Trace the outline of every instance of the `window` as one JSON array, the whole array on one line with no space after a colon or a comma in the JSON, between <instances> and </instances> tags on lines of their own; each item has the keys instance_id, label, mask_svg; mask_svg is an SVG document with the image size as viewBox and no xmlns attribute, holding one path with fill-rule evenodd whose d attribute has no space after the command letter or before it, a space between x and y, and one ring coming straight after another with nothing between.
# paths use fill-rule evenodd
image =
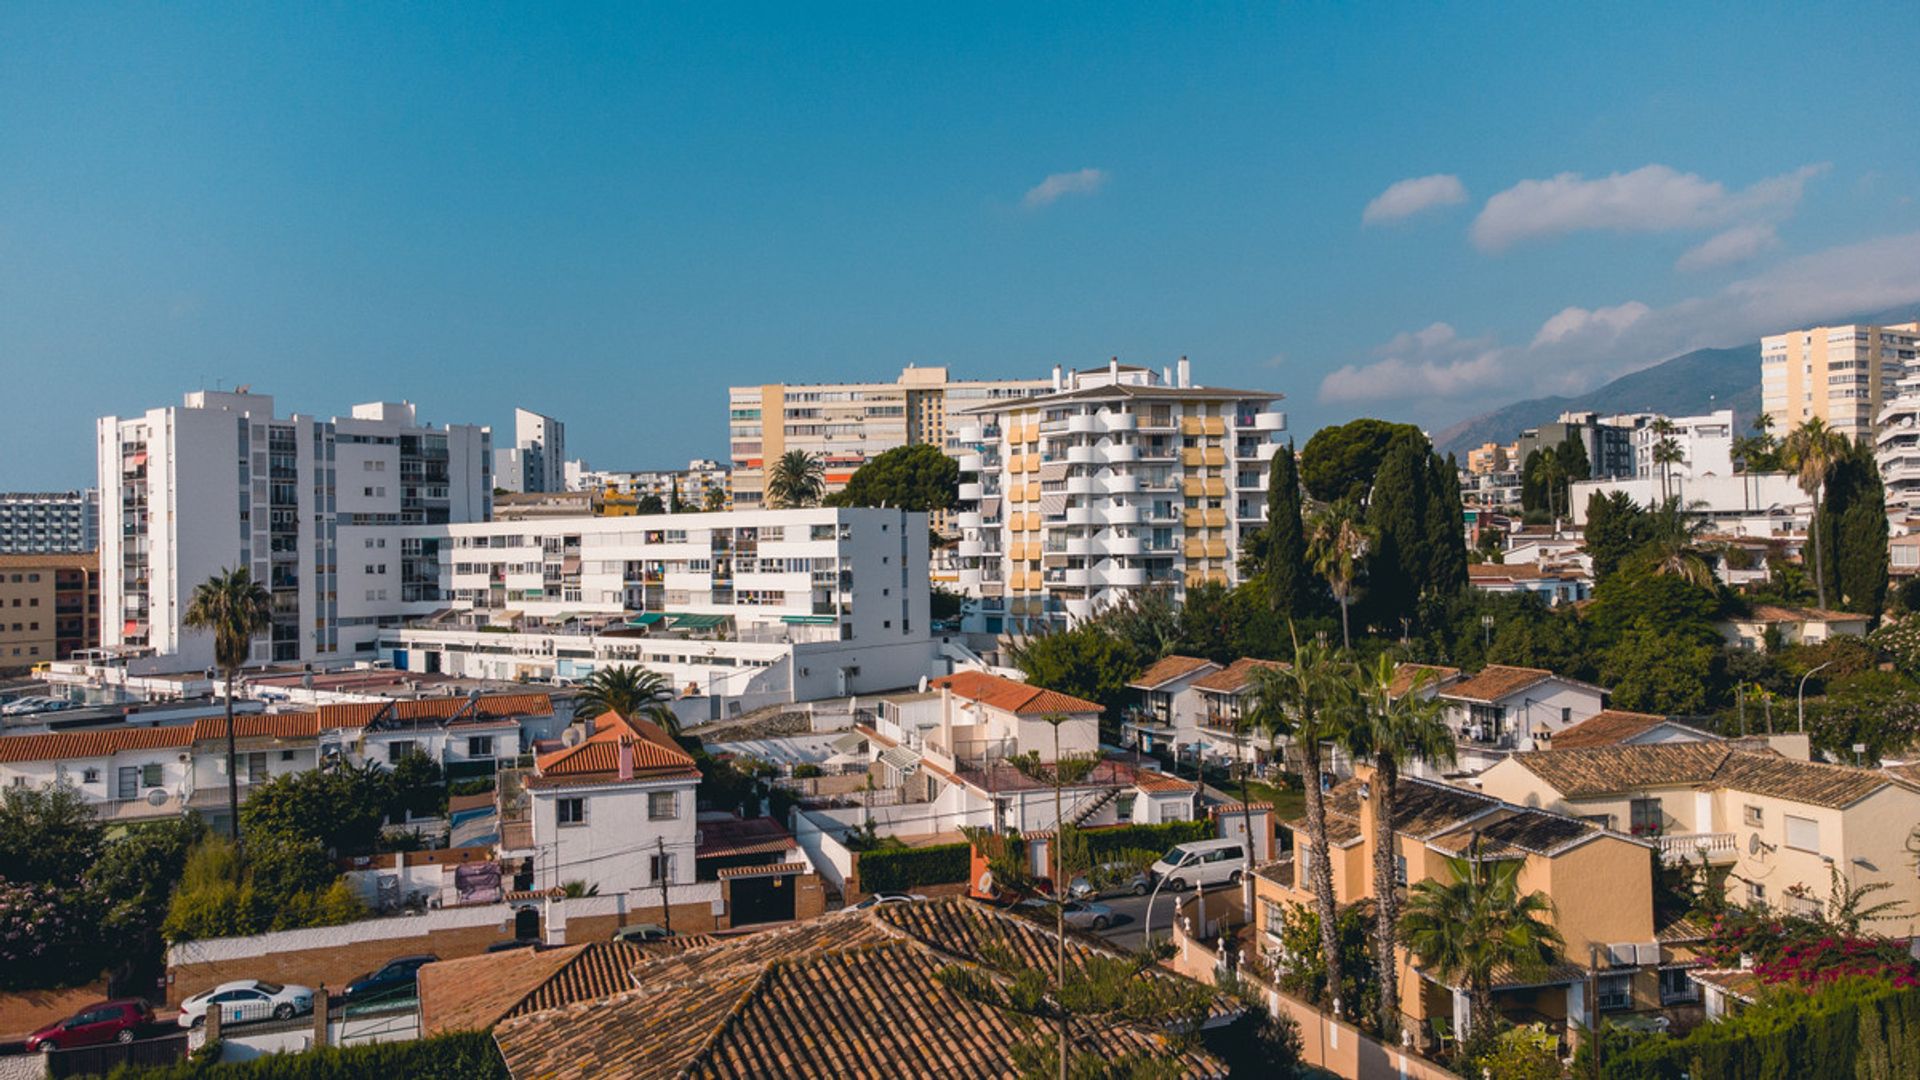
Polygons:
<instances>
[{"instance_id":1,"label":"window","mask_svg":"<svg viewBox=\"0 0 1920 1080\"><path fill-rule=\"evenodd\" d=\"M249 784L262 782L268 779L267 753L263 752L251 752L245 755L246 773L246 780Z\"/></svg>"},{"instance_id":2,"label":"window","mask_svg":"<svg viewBox=\"0 0 1920 1080\"><path fill-rule=\"evenodd\" d=\"M101 774L99 768L87 768L83 770L83 783L95 783L99 782Z\"/></svg>"},{"instance_id":3,"label":"window","mask_svg":"<svg viewBox=\"0 0 1920 1080\"><path fill-rule=\"evenodd\" d=\"M280 752L280 760L283 762L290 762L295 760L295 752L291 749L285 749Z\"/></svg>"},{"instance_id":4,"label":"window","mask_svg":"<svg viewBox=\"0 0 1920 1080\"><path fill-rule=\"evenodd\" d=\"M1600 1009L1605 1010L1626 1009L1631 1007L1632 1003L1630 974L1600 976L1597 980L1597 1002Z\"/></svg>"},{"instance_id":5,"label":"window","mask_svg":"<svg viewBox=\"0 0 1920 1080\"><path fill-rule=\"evenodd\" d=\"M140 780L141 786L150 788L162 786L164 782L162 765L158 763L151 763L140 766Z\"/></svg>"},{"instance_id":6,"label":"window","mask_svg":"<svg viewBox=\"0 0 1920 1080\"><path fill-rule=\"evenodd\" d=\"M467 757L472 758L492 758L494 754L494 736L472 736L467 739Z\"/></svg>"},{"instance_id":7,"label":"window","mask_svg":"<svg viewBox=\"0 0 1920 1080\"><path fill-rule=\"evenodd\" d=\"M1764 825L1764 813L1761 807L1746 804L1743 808L1743 821L1748 826L1759 827Z\"/></svg>"},{"instance_id":8,"label":"window","mask_svg":"<svg viewBox=\"0 0 1920 1080\"><path fill-rule=\"evenodd\" d=\"M663 881L672 881L673 855L669 854L656 854L649 857L649 881L658 884Z\"/></svg>"},{"instance_id":9,"label":"window","mask_svg":"<svg viewBox=\"0 0 1920 1080\"><path fill-rule=\"evenodd\" d=\"M1659 971L1659 985L1661 1002L1663 1005L1696 1000L1699 995L1698 987L1688 977L1688 968L1669 968Z\"/></svg>"},{"instance_id":10,"label":"window","mask_svg":"<svg viewBox=\"0 0 1920 1080\"><path fill-rule=\"evenodd\" d=\"M417 744L412 740L396 740L388 744L388 758L389 764L396 764L402 759L416 752Z\"/></svg>"},{"instance_id":11,"label":"window","mask_svg":"<svg viewBox=\"0 0 1920 1080\"><path fill-rule=\"evenodd\" d=\"M649 792L648 807L649 821L672 820L677 817L677 792Z\"/></svg>"},{"instance_id":12,"label":"window","mask_svg":"<svg viewBox=\"0 0 1920 1080\"><path fill-rule=\"evenodd\" d=\"M558 823L563 826L570 825L580 825L585 823L584 798L578 797L558 799L557 804Z\"/></svg>"},{"instance_id":13,"label":"window","mask_svg":"<svg viewBox=\"0 0 1920 1080\"><path fill-rule=\"evenodd\" d=\"M1818 853L1820 849L1819 827L1817 820L1784 814L1785 836L1786 847L1807 852Z\"/></svg>"},{"instance_id":14,"label":"window","mask_svg":"<svg viewBox=\"0 0 1920 1080\"><path fill-rule=\"evenodd\" d=\"M1630 805L1630 828L1633 835L1658 835L1662 829L1663 817L1660 799L1634 799Z\"/></svg>"}]
</instances>

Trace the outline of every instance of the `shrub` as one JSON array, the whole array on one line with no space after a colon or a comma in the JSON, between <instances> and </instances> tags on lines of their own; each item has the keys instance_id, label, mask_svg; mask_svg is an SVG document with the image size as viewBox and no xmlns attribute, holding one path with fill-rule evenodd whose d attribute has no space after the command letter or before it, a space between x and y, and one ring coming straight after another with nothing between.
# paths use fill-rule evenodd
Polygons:
<instances>
[{"instance_id":1,"label":"shrub","mask_svg":"<svg viewBox=\"0 0 1920 1080\"><path fill-rule=\"evenodd\" d=\"M1214 830L1210 822L1196 820L1154 824L1137 824L1103 828L1089 828L1082 830L1092 862L1121 861L1128 849L1144 849L1153 851L1157 857L1177 844L1215 838Z\"/></svg>"},{"instance_id":2,"label":"shrub","mask_svg":"<svg viewBox=\"0 0 1920 1080\"><path fill-rule=\"evenodd\" d=\"M1755 1006L1731 1018L1699 1027L1682 1038L1662 1034L1636 1039L1610 1030L1604 1039L1601 1075L1609 1080L1678 1080L1686 1076L1724 1080L1765 1080L1788 1077L1831 1077L1881 1080L1920 1075L1920 991L1897 988L1882 980L1854 979L1825 986L1814 993L1773 991ZM1574 1071L1581 1076L1590 1065L1584 1052Z\"/></svg>"},{"instance_id":3,"label":"shrub","mask_svg":"<svg viewBox=\"0 0 1920 1080\"><path fill-rule=\"evenodd\" d=\"M495 777L488 776L456 781L449 786L449 794L456 796L467 796L494 792L496 785Z\"/></svg>"},{"instance_id":4,"label":"shrub","mask_svg":"<svg viewBox=\"0 0 1920 1080\"><path fill-rule=\"evenodd\" d=\"M362 1077L405 1077L411 1080L506 1080L510 1075L488 1032L469 1032L438 1036L414 1042L375 1043L348 1047L332 1047L301 1053L272 1054L244 1062L216 1064L191 1059L160 1067L117 1066L109 1075L110 1080L336 1080L357 1080Z\"/></svg>"},{"instance_id":5,"label":"shrub","mask_svg":"<svg viewBox=\"0 0 1920 1080\"><path fill-rule=\"evenodd\" d=\"M858 865L860 888L868 893L909 891L918 886L966 882L968 877L971 857L971 845L963 843L872 850L862 853Z\"/></svg>"},{"instance_id":6,"label":"shrub","mask_svg":"<svg viewBox=\"0 0 1920 1080\"><path fill-rule=\"evenodd\" d=\"M820 765L812 763L801 763L794 766L792 776L797 779L816 778L823 775L823 770Z\"/></svg>"}]
</instances>

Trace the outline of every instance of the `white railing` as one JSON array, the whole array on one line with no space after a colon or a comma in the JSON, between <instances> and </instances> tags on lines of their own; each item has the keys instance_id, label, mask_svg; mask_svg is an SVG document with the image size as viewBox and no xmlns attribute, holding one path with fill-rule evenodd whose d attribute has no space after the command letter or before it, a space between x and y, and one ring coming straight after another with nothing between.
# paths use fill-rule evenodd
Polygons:
<instances>
[{"instance_id":1,"label":"white railing","mask_svg":"<svg viewBox=\"0 0 1920 1080\"><path fill-rule=\"evenodd\" d=\"M1709 857L1731 855L1737 852L1736 835L1732 833L1681 833L1658 836L1657 840L1664 862L1682 862L1704 855Z\"/></svg>"}]
</instances>

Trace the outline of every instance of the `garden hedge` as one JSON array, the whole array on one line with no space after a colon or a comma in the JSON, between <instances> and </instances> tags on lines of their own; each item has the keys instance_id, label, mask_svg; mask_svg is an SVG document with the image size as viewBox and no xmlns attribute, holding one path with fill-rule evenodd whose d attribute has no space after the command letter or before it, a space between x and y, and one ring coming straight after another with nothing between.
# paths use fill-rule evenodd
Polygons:
<instances>
[{"instance_id":1,"label":"garden hedge","mask_svg":"<svg viewBox=\"0 0 1920 1080\"><path fill-rule=\"evenodd\" d=\"M876 849L860 853L858 867L860 889L869 893L911 891L914 887L966 882L969 874L971 849L967 842L920 847Z\"/></svg>"},{"instance_id":2,"label":"garden hedge","mask_svg":"<svg viewBox=\"0 0 1920 1080\"><path fill-rule=\"evenodd\" d=\"M1608 1080L1779 1080L1804 1077L1825 1080L1884 1080L1920 1076L1920 990L1898 989L1883 981L1853 980L1810 993L1785 995L1720 1022L1702 1025L1683 1037L1657 1035L1639 1040L1620 1050L1611 1036L1603 1049L1601 1075Z\"/></svg>"},{"instance_id":3,"label":"garden hedge","mask_svg":"<svg viewBox=\"0 0 1920 1080\"><path fill-rule=\"evenodd\" d=\"M1135 824L1104 828L1089 828L1081 830L1090 854L1096 864L1129 850L1149 850L1161 855L1177 844L1217 838L1212 824L1204 819L1156 824Z\"/></svg>"},{"instance_id":4,"label":"garden hedge","mask_svg":"<svg viewBox=\"0 0 1920 1080\"><path fill-rule=\"evenodd\" d=\"M358 1080L375 1077L415 1080L509 1080L510 1075L488 1032L443 1035L415 1042L380 1043L269 1055L238 1063L204 1063L190 1059L165 1067L119 1067L109 1074L109 1080Z\"/></svg>"}]
</instances>

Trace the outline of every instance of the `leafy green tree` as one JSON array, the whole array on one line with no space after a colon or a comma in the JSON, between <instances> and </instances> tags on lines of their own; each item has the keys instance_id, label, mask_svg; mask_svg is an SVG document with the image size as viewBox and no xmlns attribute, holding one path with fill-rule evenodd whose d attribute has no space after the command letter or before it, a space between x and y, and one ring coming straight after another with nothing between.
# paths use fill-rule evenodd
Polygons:
<instances>
[{"instance_id":1,"label":"leafy green tree","mask_svg":"<svg viewBox=\"0 0 1920 1080\"><path fill-rule=\"evenodd\" d=\"M188 628L214 634L216 664L225 679L225 727L229 800L229 828L237 846L240 842L240 820L236 740L234 730L234 684L238 671L247 663L253 638L271 628L271 599L266 589L252 579L250 571L243 566L225 570L196 587L181 622Z\"/></svg>"},{"instance_id":2,"label":"leafy green tree","mask_svg":"<svg viewBox=\"0 0 1920 1080\"><path fill-rule=\"evenodd\" d=\"M1511 1028L1498 1034L1493 1040L1490 1051L1473 1063L1492 1080L1561 1080L1565 1074L1558 1048L1559 1037L1538 1024Z\"/></svg>"},{"instance_id":3,"label":"leafy green tree","mask_svg":"<svg viewBox=\"0 0 1920 1080\"><path fill-rule=\"evenodd\" d=\"M819 503L825 488L824 461L818 456L799 449L785 452L767 473L765 483L765 496L770 506L777 508L789 508L811 506Z\"/></svg>"},{"instance_id":4,"label":"leafy green tree","mask_svg":"<svg viewBox=\"0 0 1920 1080\"><path fill-rule=\"evenodd\" d=\"M392 773L372 763L284 774L255 787L241 812L246 830L273 837L314 841L322 850L341 855L372 853L383 819L395 796Z\"/></svg>"},{"instance_id":5,"label":"leafy green tree","mask_svg":"<svg viewBox=\"0 0 1920 1080\"><path fill-rule=\"evenodd\" d=\"M1664 633L1705 644L1716 644L1721 640L1714 624L1720 608L1716 594L1683 577L1658 573L1647 562L1636 562L1597 586L1585 617L1597 647L1607 649L1643 624L1660 628Z\"/></svg>"},{"instance_id":6,"label":"leafy green tree","mask_svg":"<svg viewBox=\"0 0 1920 1080\"><path fill-rule=\"evenodd\" d=\"M447 806L447 792L442 767L425 753L416 750L403 756L393 764L390 776L391 799L384 809L388 818L397 822L404 820L409 813L415 816L433 816L444 814Z\"/></svg>"},{"instance_id":7,"label":"leafy green tree","mask_svg":"<svg viewBox=\"0 0 1920 1080\"><path fill-rule=\"evenodd\" d=\"M1273 610L1286 615L1301 614L1308 594L1307 579L1308 572L1300 478L1293 448L1289 445L1277 449L1271 464L1268 489L1265 553L1263 571L1268 600Z\"/></svg>"},{"instance_id":8,"label":"leafy green tree","mask_svg":"<svg viewBox=\"0 0 1920 1080\"><path fill-rule=\"evenodd\" d=\"M713 486L707 489L702 501L702 509L707 512L720 512L726 510L728 497L725 487Z\"/></svg>"},{"instance_id":9,"label":"leafy green tree","mask_svg":"<svg viewBox=\"0 0 1920 1080\"><path fill-rule=\"evenodd\" d=\"M1543 449L1536 449L1529 452L1523 461L1520 472L1520 498L1523 511L1529 513L1546 510L1547 495L1542 478Z\"/></svg>"},{"instance_id":10,"label":"leafy green tree","mask_svg":"<svg viewBox=\"0 0 1920 1080\"><path fill-rule=\"evenodd\" d=\"M1472 1029L1482 1037L1493 1032L1496 1020L1492 996L1494 972L1505 967L1524 974L1540 971L1552 963L1565 943L1551 921L1554 906L1543 892L1521 893L1517 882L1522 863L1516 859L1487 863L1479 857L1477 836L1467 858L1446 859L1450 880L1428 878L1411 884L1400 930L1402 939L1424 966L1454 985L1464 984L1470 993Z\"/></svg>"},{"instance_id":11,"label":"leafy green tree","mask_svg":"<svg viewBox=\"0 0 1920 1080\"><path fill-rule=\"evenodd\" d=\"M679 720L671 705L674 695L671 683L661 673L636 665L616 665L599 668L580 684L576 701L575 716L582 719L592 719L609 712L625 717L646 719L656 724L671 735L678 737L680 730Z\"/></svg>"},{"instance_id":12,"label":"leafy green tree","mask_svg":"<svg viewBox=\"0 0 1920 1080\"><path fill-rule=\"evenodd\" d=\"M210 833L189 854L161 929L165 937L171 943L252 934L259 925L261 910L236 848L230 841Z\"/></svg>"},{"instance_id":13,"label":"leafy green tree","mask_svg":"<svg viewBox=\"0 0 1920 1080\"><path fill-rule=\"evenodd\" d=\"M668 513L668 507L658 494L649 492L638 497L635 504L635 514L640 515L658 515Z\"/></svg>"},{"instance_id":14,"label":"leafy green tree","mask_svg":"<svg viewBox=\"0 0 1920 1080\"><path fill-rule=\"evenodd\" d=\"M1179 610L1179 634L1174 651L1206 658L1224 664L1237 657L1236 645L1241 636L1241 609L1235 602L1234 592L1215 580L1189 586L1185 603Z\"/></svg>"},{"instance_id":15,"label":"leafy green tree","mask_svg":"<svg viewBox=\"0 0 1920 1080\"><path fill-rule=\"evenodd\" d=\"M1714 589L1716 578L1701 552L1698 539L1706 526L1704 520L1688 512L1677 496L1670 496L1639 519L1643 540L1637 557L1658 574L1678 577L1704 589Z\"/></svg>"},{"instance_id":16,"label":"leafy green tree","mask_svg":"<svg viewBox=\"0 0 1920 1080\"><path fill-rule=\"evenodd\" d=\"M1430 563L1428 555L1426 471L1427 444L1424 435L1403 433L1395 437L1379 465L1367 507L1367 527L1371 542L1368 561L1369 607L1388 625L1412 614Z\"/></svg>"},{"instance_id":17,"label":"leafy green tree","mask_svg":"<svg viewBox=\"0 0 1920 1080\"><path fill-rule=\"evenodd\" d=\"M1888 580L1888 535L1884 489L1872 449L1863 443L1849 444L1831 467L1813 530L1824 561L1823 578L1832 586L1841 609L1873 616L1879 615L1884 606Z\"/></svg>"},{"instance_id":18,"label":"leafy green tree","mask_svg":"<svg viewBox=\"0 0 1920 1080\"><path fill-rule=\"evenodd\" d=\"M1425 593L1436 596L1452 595L1467 586L1464 504L1460 487L1459 470L1455 457L1450 454L1443 460L1436 454L1428 454L1426 533L1429 560L1424 570Z\"/></svg>"},{"instance_id":19,"label":"leafy green tree","mask_svg":"<svg viewBox=\"0 0 1920 1080\"><path fill-rule=\"evenodd\" d=\"M1349 612L1357 582L1372 542L1369 528L1360 522L1357 504L1344 501L1327 507L1314 515L1308 530L1308 548L1315 571L1325 580L1340 609L1343 648L1351 648Z\"/></svg>"},{"instance_id":20,"label":"leafy green tree","mask_svg":"<svg viewBox=\"0 0 1920 1080\"><path fill-rule=\"evenodd\" d=\"M1016 641L1008 648L1009 658L1033 685L1045 687L1100 703L1109 713L1116 713L1132 695L1126 685L1153 657L1144 657L1131 645L1090 624L1063 630L1052 630Z\"/></svg>"},{"instance_id":21,"label":"leafy green tree","mask_svg":"<svg viewBox=\"0 0 1920 1080\"><path fill-rule=\"evenodd\" d=\"M1555 449L1555 455L1564 473L1567 482L1586 480L1591 478L1591 463L1585 442L1577 433L1570 432ZM1570 505L1563 502L1563 507Z\"/></svg>"},{"instance_id":22,"label":"leafy green tree","mask_svg":"<svg viewBox=\"0 0 1920 1080\"><path fill-rule=\"evenodd\" d=\"M1353 1022L1367 1024L1377 1019L1383 999L1371 934L1376 922L1370 900L1339 908L1334 931L1335 953L1327 953L1316 908L1297 904L1279 904L1282 923L1278 931L1281 947L1289 962L1276 980L1280 989L1327 1010L1337 998L1342 1004L1342 1015ZM1327 955L1337 955L1341 981L1337 994L1329 990Z\"/></svg>"},{"instance_id":23,"label":"leafy green tree","mask_svg":"<svg viewBox=\"0 0 1920 1080\"><path fill-rule=\"evenodd\" d=\"M928 444L913 444L890 449L867 461L850 477L845 488L826 499L825 505L840 507L888 507L917 512L941 511L951 508L957 496L959 473L957 462L938 447Z\"/></svg>"},{"instance_id":24,"label":"leafy green tree","mask_svg":"<svg viewBox=\"0 0 1920 1080\"><path fill-rule=\"evenodd\" d=\"M1343 425L1323 428L1312 436L1300 453L1299 471L1307 492L1319 502L1362 501L1375 485L1375 475L1394 438L1405 433L1419 434L1415 426L1362 417Z\"/></svg>"},{"instance_id":25,"label":"leafy green tree","mask_svg":"<svg viewBox=\"0 0 1920 1080\"><path fill-rule=\"evenodd\" d=\"M100 855L106 834L85 797L72 784L63 782L44 787L6 787L0 790L0 878L19 883L53 884L67 889L76 885Z\"/></svg>"},{"instance_id":26,"label":"leafy green tree","mask_svg":"<svg viewBox=\"0 0 1920 1080\"><path fill-rule=\"evenodd\" d=\"M1752 423L1753 435L1735 439L1732 452L1735 464L1743 472L1752 473L1781 471L1783 467L1779 441L1772 431L1774 421L1771 415L1763 411L1756 415Z\"/></svg>"},{"instance_id":27,"label":"leafy green tree","mask_svg":"<svg viewBox=\"0 0 1920 1080\"><path fill-rule=\"evenodd\" d=\"M1714 667L1717 649L1694 636L1668 630L1644 619L1605 653L1601 670L1601 680L1612 689L1611 704L1626 710L1669 715L1695 715L1705 713L1710 705L1710 690L1717 682Z\"/></svg>"},{"instance_id":28,"label":"leafy green tree","mask_svg":"<svg viewBox=\"0 0 1920 1080\"><path fill-rule=\"evenodd\" d=\"M1607 580L1639 548L1643 535L1641 524L1643 511L1623 490L1606 493L1595 491L1588 499L1584 537L1585 547L1593 562L1593 572L1596 585Z\"/></svg>"},{"instance_id":29,"label":"leafy green tree","mask_svg":"<svg viewBox=\"0 0 1920 1080\"><path fill-rule=\"evenodd\" d=\"M74 887L41 882L14 882L0 877L0 990L40 989L89 981L99 974L102 950L96 927L97 914L89 893Z\"/></svg>"},{"instance_id":30,"label":"leafy green tree","mask_svg":"<svg viewBox=\"0 0 1920 1080\"><path fill-rule=\"evenodd\" d=\"M128 826L123 837L107 842L88 874L88 889L98 897L100 912L98 927L102 947L135 982L145 981L136 975L157 974L164 969L164 941L161 931L174 885L180 878L192 846L206 830L198 815L191 815Z\"/></svg>"}]
</instances>

